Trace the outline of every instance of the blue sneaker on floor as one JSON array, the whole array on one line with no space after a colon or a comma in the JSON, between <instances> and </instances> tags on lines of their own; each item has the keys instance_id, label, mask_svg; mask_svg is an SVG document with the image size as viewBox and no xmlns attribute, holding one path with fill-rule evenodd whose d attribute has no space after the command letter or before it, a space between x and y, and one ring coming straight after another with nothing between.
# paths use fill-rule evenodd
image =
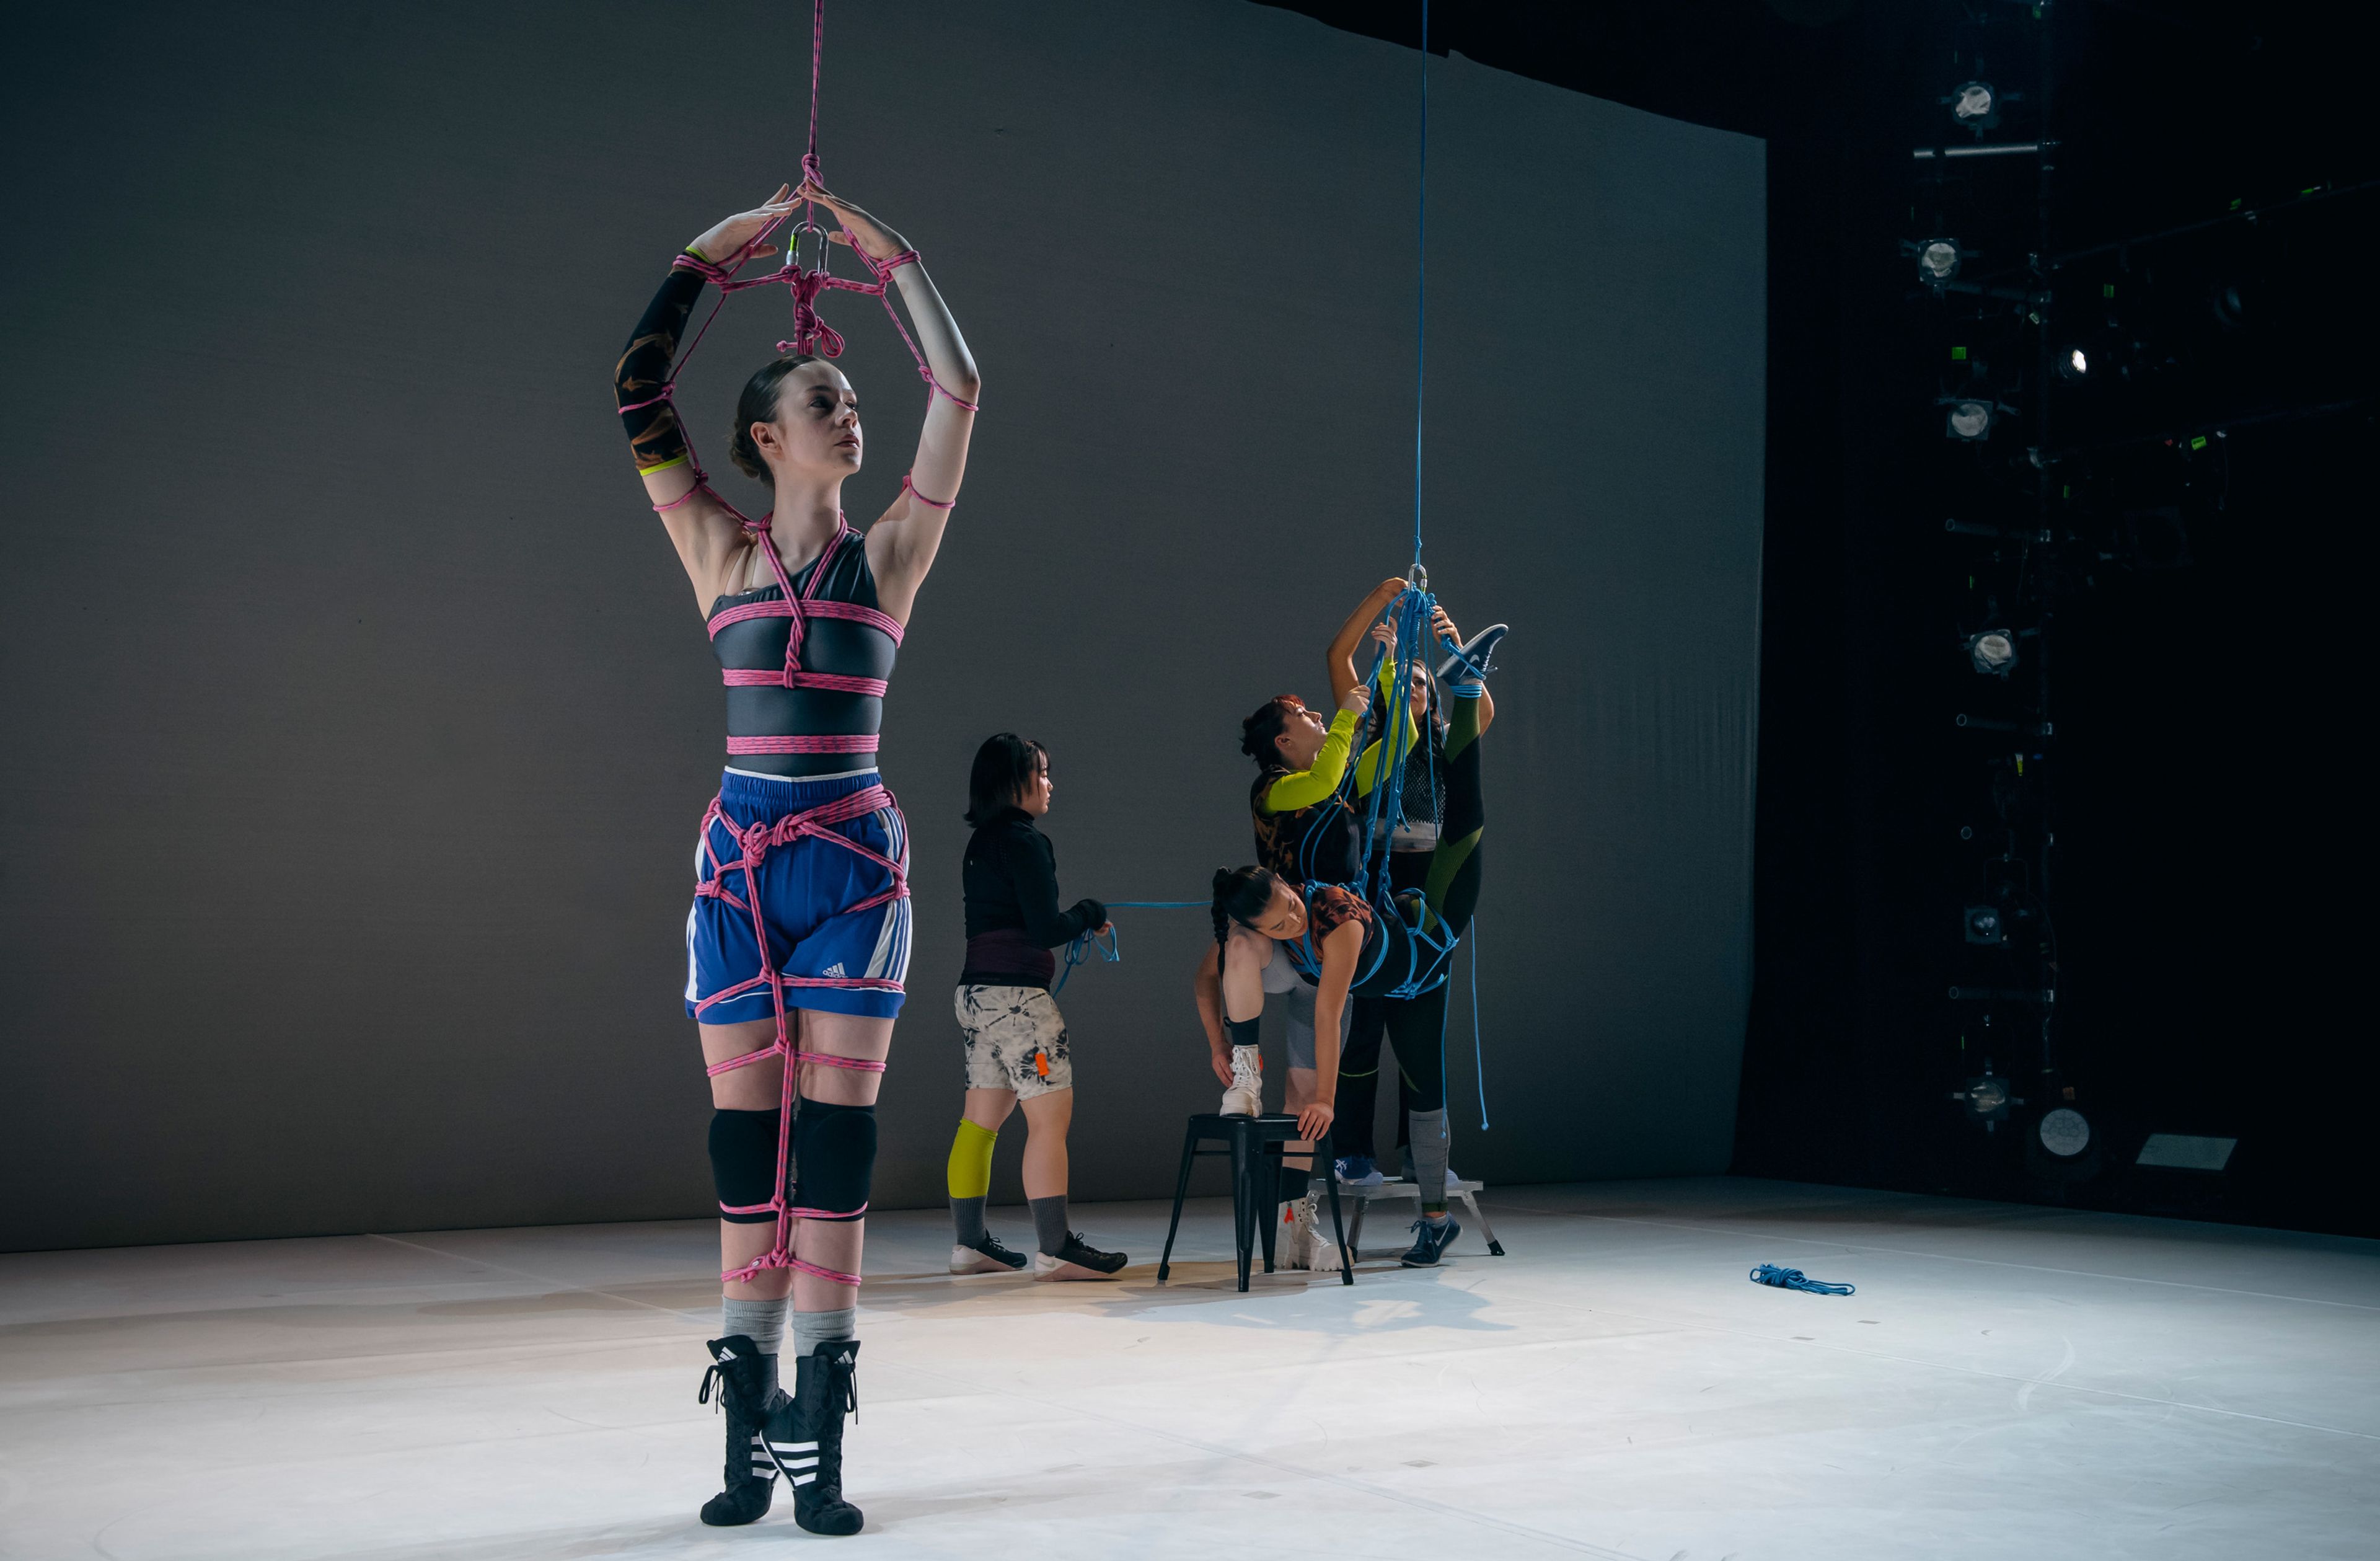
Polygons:
<instances>
[{"instance_id":1,"label":"blue sneaker on floor","mask_svg":"<svg viewBox=\"0 0 2380 1561\"><path fill-rule=\"evenodd\" d=\"M1338 1181L1343 1186L1376 1188L1383 1185L1386 1179L1371 1156L1346 1156L1334 1160L1334 1171Z\"/></svg>"},{"instance_id":2,"label":"blue sneaker on floor","mask_svg":"<svg viewBox=\"0 0 2380 1561\"><path fill-rule=\"evenodd\" d=\"M1412 1226L1416 1235L1415 1243L1400 1259L1403 1267L1437 1266L1447 1248L1461 1232L1460 1225L1451 1216L1434 1221L1425 1216L1416 1220Z\"/></svg>"}]
</instances>

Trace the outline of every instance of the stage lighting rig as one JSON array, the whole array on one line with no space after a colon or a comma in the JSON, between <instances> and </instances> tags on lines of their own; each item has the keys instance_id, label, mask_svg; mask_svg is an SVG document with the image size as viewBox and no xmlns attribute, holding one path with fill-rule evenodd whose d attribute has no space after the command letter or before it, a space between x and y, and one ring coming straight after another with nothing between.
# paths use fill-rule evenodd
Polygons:
<instances>
[{"instance_id":1,"label":"stage lighting rig","mask_svg":"<svg viewBox=\"0 0 2380 1561\"><path fill-rule=\"evenodd\" d=\"M1942 237L1903 246L1915 253L1921 280L1937 289L1957 276L1962 263L1969 257L1954 238Z\"/></svg>"},{"instance_id":2,"label":"stage lighting rig","mask_svg":"<svg viewBox=\"0 0 2380 1561\"><path fill-rule=\"evenodd\" d=\"M2082 1154L2093 1140L2090 1124L2081 1112L2070 1106L2060 1106L2045 1114L2036 1126L2036 1136L2043 1150L2060 1160L2070 1160Z\"/></svg>"},{"instance_id":3,"label":"stage lighting rig","mask_svg":"<svg viewBox=\"0 0 2380 1561\"><path fill-rule=\"evenodd\" d=\"M1937 398L1937 405L1946 409L1944 431L1947 437L1961 442L1979 443L1989 439L1995 423L2012 412L2012 409L1986 396L1946 396Z\"/></svg>"},{"instance_id":4,"label":"stage lighting rig","mask_svg":"<svg viewBox=\"0 0 2380 1561\"><path fill-rule=\"evenodd\" d=\"M2017 664L2018 656L2014 635L2005 628L1989 628L1968 636L1963 645L1977 673L2008 677Z\"/></svg>"},{"instance_id":5,"label":"stage lighting rig","mask_svg":"<svg viewBox=\"0 0 2380 1561\"><path fill-rule=\"evenodd\" d=\"M2070 345L2062 349L2057 360L2057 371L2060 376L2070 381L2080 382L2087 379L2093 368L2086 348L2080 345Z\"/></svg>"},{"instance_id":6,"label":"stage lighting rig","mask_svg":"<svg viewBox=\"0 0 2380 1561\"><path fill-rule=\"evenodd\" d=\"M1995 1076L1988 1062L1980 1077L1970 1079L1962 1088L1949 1092L1949 1098L1961 1104L1970 1121L1982 1123L1988 1133L2008 1117L2011 1107L2024 1104L2023 1100L2013 1095L2008 1079Z\"/></svg>"},{"instance_id":7,"label":"stage lighting rig","mask_svg":"<svg viewBox=\"0 0 2380 1561\"><path fill-rule=\"evenodd\" d=\"M1980 137L1985 130L1997 127L2000 121L1998 111L2000 100L1990 83L1978 79L1961 83L1950 97L1940 100L1950 107L1954 120Z\"/></svg>"}]
</instances>

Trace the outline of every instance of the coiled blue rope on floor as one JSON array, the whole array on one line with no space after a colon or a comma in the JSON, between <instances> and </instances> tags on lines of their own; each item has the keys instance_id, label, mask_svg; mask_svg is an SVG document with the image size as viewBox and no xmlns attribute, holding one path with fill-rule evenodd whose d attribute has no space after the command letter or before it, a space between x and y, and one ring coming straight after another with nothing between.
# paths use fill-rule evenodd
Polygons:
<instances>
[{"instance_id":1,"label":"coiled blue rope on floor","mask_svg":"<svg viewBox=\"0 0 2380 1561\"><path fill-rule=\"evenodd\" d=\"M1810 1279L1801 1270L1763 1263L1751 1270L1749 1277L1754 1282L1771 1287L1828 1296L1848 1296L1855 1293L1854 1286Z\"/></svg>"}]
</instances>

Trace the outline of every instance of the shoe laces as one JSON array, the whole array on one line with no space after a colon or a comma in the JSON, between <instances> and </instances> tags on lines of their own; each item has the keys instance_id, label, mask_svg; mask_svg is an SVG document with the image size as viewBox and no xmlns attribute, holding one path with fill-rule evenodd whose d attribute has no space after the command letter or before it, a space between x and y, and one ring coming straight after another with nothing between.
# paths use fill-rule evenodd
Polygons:
<instances>
[{"instance_id":1,"label":"shoe laces","mask_svg":"<svg viewBox=\"0 0 2380 1561\"><path fill-rule=\"evenodd\" d=\"M722 1368L715 1362L706 1370L698 1396L698 1404L711 1403L716 1413L723 1410L725 1391ZM718 1387L716 1402L712 1402L714 1386Z\"/></svg>"}]
</instances>

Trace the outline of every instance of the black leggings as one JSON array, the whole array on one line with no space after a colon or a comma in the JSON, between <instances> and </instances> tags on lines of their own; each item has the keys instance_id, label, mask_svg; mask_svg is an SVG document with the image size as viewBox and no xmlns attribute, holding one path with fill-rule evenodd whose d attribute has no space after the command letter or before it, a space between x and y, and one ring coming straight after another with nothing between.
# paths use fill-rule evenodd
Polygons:
<instances>
[{"instance_id":1,"label":"black leggings","mask_svg":"<svg viewBox=\"0 0 2380 1561\"><path fill-rule=\"evenodd\" d=\"M1391 1005L1385 997L1350 996L1351 1026L1342 1055L1335 1104L1334 1144L1340 1155L1377 1158L1374 1120L1382 1047ZM1405 851L1389 855L1389 871L1392 888L1400 892L1422 888L1430 857L1427 852ZM1414 1080L1404 1076L1404 1051L1395 1053L1399 1067L1399 1119L1397 1145L1401 1150L1408 1141ZM1434 1047L1430 1067L1437 1067Z\"/></svg>"},{"instance_id":2,"label":"black leggings","mask_svg":"<svg viewBox=\"0 0 2380 1561\"><path fill-rule=\"evenodd\" d=\"M1439 846L1430 853L1390 853L1390 877L1393 889L1426 888L1429 942L1421 944L1395 916L1382 916L1379 935L1386 942L1375 984L1399 985L1416 960L1430 960L1430 943L1446 942L1445 979L1427 992L1406 999L1352 994L1353 1013L1334 1100L1334 1146L1340 1154L1374 1155L1372 1119L1383 1034L1394 1048L1402 1113L1442 1111L1446 1103L1443 1035L1451 975L1453 939L1468 929L1481 892L1484 821L1476 700L1456 700L1446 742L1446 792L1441 799Z\"/></svg>"}]
</instances>

